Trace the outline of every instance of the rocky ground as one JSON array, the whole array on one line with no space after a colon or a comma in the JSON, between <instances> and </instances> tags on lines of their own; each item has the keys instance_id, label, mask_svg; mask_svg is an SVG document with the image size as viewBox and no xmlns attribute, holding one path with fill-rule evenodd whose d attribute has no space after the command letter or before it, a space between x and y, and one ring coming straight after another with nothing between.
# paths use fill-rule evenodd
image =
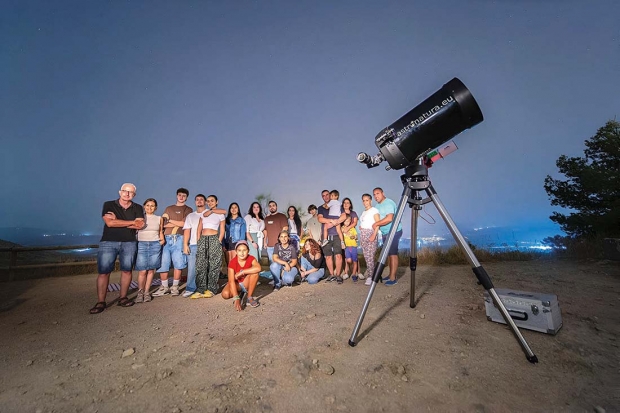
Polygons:
<instances>
[{"instance_id":1,"label":"rocky ground","mask_svg":"<svg viewBox=\"0 0 620 413\"><path fill-rule=\"evenodd\" d=\"M486 320L482 290L468 266L420 267L417 272L417 308L409 308L409 274L403 267L398 285L393 287L377 286L355 349L347 344L369 288L360 283L300 285L274 293L264 284L257 289L261 306L236 313L231 302L219 297L195 300L167 296L128 308L113 306L97 316L87 312L95 302L95 276L78 276L3 283L0 292L0 412L283 412L526 411L620 411L620 265L608 262L580 263L557 261L532 261L484 265L498 287L558 294L565 324L556 336L521 330L541 363L530 365L508 328ZM109 293L109 304L119 293Z\"/></svg>"}]
</instances>

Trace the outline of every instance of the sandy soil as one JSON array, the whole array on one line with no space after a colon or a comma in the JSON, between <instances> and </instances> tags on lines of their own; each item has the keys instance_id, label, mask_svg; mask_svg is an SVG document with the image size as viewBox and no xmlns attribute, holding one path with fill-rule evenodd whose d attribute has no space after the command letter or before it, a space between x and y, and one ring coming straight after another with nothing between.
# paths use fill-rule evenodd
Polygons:
<instances>
[{"instance_id":1,"label":"sandy soil","mask_svg":"<svg viewBox=\"0 0 620 413\"><path fill-rule=\"evenodd\" d=\"M541 261L485 264L497 287L558 294L565 324L556 336L521 330L541 363L530 365L507 327L486 320L482 291L468 266L422 267L417 270L418 306L409 308L409 270L399 269L399 284L394 287L377 286L356 347L351 349L347 343L369 289L361 283L302 285L272 293L268 285L258 286L261 306L238 313L218 295L212 299L194 300L168 296L128 308L113 306L99 315L88 315L88 310L95 302L95 275L3 283L0 292L0 412L203 412L280 412L529 411L620 411L620 264L607 262L589 263ZM118 293L109 293L108 302L118 297Z\"/></svg>"}]
</instances>

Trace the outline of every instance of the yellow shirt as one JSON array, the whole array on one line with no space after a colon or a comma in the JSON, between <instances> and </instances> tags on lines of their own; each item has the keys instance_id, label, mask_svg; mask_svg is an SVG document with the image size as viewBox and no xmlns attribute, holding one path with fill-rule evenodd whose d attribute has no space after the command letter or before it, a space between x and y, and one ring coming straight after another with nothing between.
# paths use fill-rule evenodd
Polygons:
<instances>
[{"instance_id":1,"label":"yellow shirt","mask_svg":"<svg viewBox=\"0 0 620 413\"><path fill-rule=\"evenodd\" d=\"M356 247L358 246L357 241L357 232L355 228L351 228L350 230L343 234L344 238L345 246L348 247Z\"/></svg>"}]
</instances>

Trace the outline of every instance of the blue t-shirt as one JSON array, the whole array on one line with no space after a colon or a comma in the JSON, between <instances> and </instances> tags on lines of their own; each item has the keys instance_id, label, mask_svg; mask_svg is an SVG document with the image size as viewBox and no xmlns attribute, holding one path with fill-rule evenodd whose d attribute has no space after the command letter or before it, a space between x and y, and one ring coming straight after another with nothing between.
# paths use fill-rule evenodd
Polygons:
<instances>
[{"instance_id":1,"label":"blue t-shirt","mask_svg":"<svg viewBox=\"0 0 620 413\"><path fill-rule=\"evenodd\" d=\"M388 214L393 214L393 220L396 219L396 215L397 207L394 201L388 198L384 198L383 202L376 204L375 207L379 212L380 220L384 219ZM393 221L390 223L380 227L380 231L383 235L387 235L392 226ZM402 230L402 225L400 222L396 230L398 231Z\"/></svg>"}]
</instances>

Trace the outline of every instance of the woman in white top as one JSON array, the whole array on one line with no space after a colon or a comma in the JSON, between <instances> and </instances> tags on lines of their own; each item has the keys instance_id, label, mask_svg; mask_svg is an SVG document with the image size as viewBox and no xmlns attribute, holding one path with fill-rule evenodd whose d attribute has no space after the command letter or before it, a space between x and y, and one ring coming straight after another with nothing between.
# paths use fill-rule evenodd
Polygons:
<instances>
[{"instance_id":1,"label":"woman in white top","mask_svg":"<svg viewBox=\"0 0 620 413\"><path fill-rule=\"evenodd\" d=\"M360 225L360 242L365 260L366 266L365 276L367 277L365 285L372 285L372 278L375 267L375 255L377 247L377 235L379 227L373 230L372 224L380 220L379 211L374 207L372 207L372 199L371 195L366 193L362 197L362 199L365 210L361 215L359 219Z\"/></svg>"},{"instance_id":2,"label":"woman in white top","mask_svg":"<svg viewBox=\"0 0 620 413\"><path fill-rule=\"evenodd\" d=\"M151 286L155 270L160 267L162 254L162 246L165 242L163 231L163 221L161 217L153 214L157 208L157 201L152 198L148 198L143 204L145 212L145 227L138 231L138 249L135 266L135 270L139 271L138 281L139 289L135 301L136 303L151 302L151 297L149 290Z\"/></svg>"},{"instance_id":3,"label":"woman in white top","mask_svg":"<svg viewBox=\"0 0 620 413\"><path fill-rule=\"evenodd\" d=\"M201 298L209 298L218 293L218 283L222 262L222 240L225 234L225 215L214 212L213 211L217 206L217 197L214 195L209 195L206 201L208 209L203 214L199 221L197 232L200 236L198 241L196 261L196 292L190 298L194 299Z\"/></svg>"},{"instance_id":4,"label":"woman in white top","mask_svg":"<svg viewBox=\"0 0 620 413\"><path fill-rule=\"evenodd\" d=\"M248 241L249 253L251 255L260 263L260 254L263 247L263 240L265 236L265 225L262 207L259 202L253 202L250 207L247 214L244 218L246 225L247 235L246 237Z\"/></svg>"}]
</instances>

